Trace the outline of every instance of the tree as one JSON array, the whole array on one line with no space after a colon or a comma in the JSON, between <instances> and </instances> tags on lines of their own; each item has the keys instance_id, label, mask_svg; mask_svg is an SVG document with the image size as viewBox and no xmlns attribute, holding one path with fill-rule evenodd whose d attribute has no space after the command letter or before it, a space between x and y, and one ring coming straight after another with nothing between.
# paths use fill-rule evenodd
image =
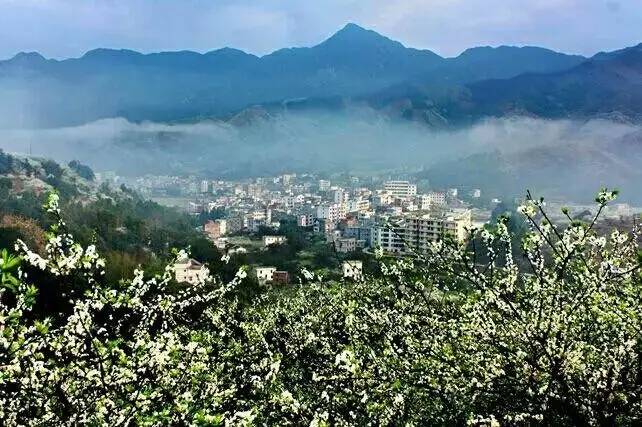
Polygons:
<instances>
[{"instance_id":1,"label":"tree","mask_svg":"<svg viewBox=\"0 0 642 427\"><path fill-rule=\"evenodd\" d=\"M95 181L95 175L92 169L88 166L83 164L76 160L73 160L67 164L73 170L81 177L89 181Z\"/></svg>"},{"instance_id":2,"label":"tree","mask_svg":"<svg viewBox=\"0 0 642 427\"><path fill-rule=\"evenodd\" d=\"M244 267L227 283L210 274L193 286L172 286L171 264L162 275L147 278L142 271L117 283L104 280L104 262L93 247L77 245L60 219L56 197L50 198L47 209L56 219L43 257L19 241L17 247L23 265L8 272L18 285L0 289L0 415L6 425L39 424L171 425L272 424L348 425L375 424L525 424L586 425L635 425L642 419L641 285L638 231L598 236L594 226L615 193L604 190L597 196L598 214L588 223L572 221L563 229L551 223L541 201L530 197L519 210L530 226L520 245L529 267L522 270L513 258L512 239L505 216L493 227L474 231L480 238L472 248L447 238L432 243L426 252L405 258L388 258L377 251L382 275L348 283L330 282L308 271L301 272L304 282L295 287L274 289L256 297L251 304L240 304L238 291L246 276ZM60 313L38 309L43 290L57 291L65 309ZM41 287L41 277L56 281Z\"/></svg>"}]
</instances>

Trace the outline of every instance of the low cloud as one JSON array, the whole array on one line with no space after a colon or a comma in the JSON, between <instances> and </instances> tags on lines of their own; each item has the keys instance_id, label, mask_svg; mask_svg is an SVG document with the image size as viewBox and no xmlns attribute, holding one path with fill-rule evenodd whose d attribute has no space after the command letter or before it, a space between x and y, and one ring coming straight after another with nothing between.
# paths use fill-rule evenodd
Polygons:
<instances>
[{"instance_id":1,"label":"low cloud","mask_svg":"<svg viewBox=\"0 0 642 427\"><path fill-rule=\"evenodd\" d=\"M569 194L580 194L579 188L592 187L613 178L613 184L627 183L642 167L642 159L630 155L631 146L638 151L636 143L642 131L635 125L602 120L581 121L563 120L547 120L519 117L486 120L470 127L453 130L432 130L419 123L393 121L369 109L339 114L320 112L269 115L252 111L232 122L206 121L188 124L132 123L122 119L102 120L75 127L35 130L0 130L0 147L7 151L53 158L60 161L81 160L99 171L114 170L123 175L160 174L193 174L214 177L260 176L289 171L314 171L319 172L348 171L362 173L373 171L394 173L438 169L440 165L453 164L454 182L472 174L494 176L494 169L509 168L513 177L522 185L545 183L544 189L555 188L555 178L550 170L566 164L557 187L570 188ZM475 158L490 153L497 154L497 164L478 165L483 170L475 171ZM509 187L497 186L500 193ZM494 184L480 182L480 186Z\"/></svg>"}]
</instances>

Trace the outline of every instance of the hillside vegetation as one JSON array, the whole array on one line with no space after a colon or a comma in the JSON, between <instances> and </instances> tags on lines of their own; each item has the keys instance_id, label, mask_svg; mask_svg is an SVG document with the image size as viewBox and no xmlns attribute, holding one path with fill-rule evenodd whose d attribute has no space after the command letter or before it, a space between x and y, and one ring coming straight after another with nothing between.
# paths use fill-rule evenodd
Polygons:
<instances>
[{"instance_id":1,"label":"hillside vegetation","mask_svg":"<svg viewBox=\"0 0 642 427\"><path fill-rule=\"evenodd\" d=\"M448 240L436 241L425 255L401 259L380 259L381 278L368 276L356 283L329 282L306 270L304 283L284 293L277 288L242 305L238 290L248 274L242 267L232 280L222 282L211 276L194 286L175 287L170 270L152 277L138 270L133 279L114 281L105 279L105 263L94 246L78 245L61 220L57 196L50 197L45 207L53 222L44 253L37 254L19 240L16 253L3 252L1 268L0 321L0 415L6 425L42 424L153 425L233 425L266 424L292 425L431 424L477 424L632 425L642 418L642 350L639 331L642 323L639 229L599 236L594 231L599 214L587 223L572 220L565 230L550 224L542 200L529 199L520 210L531 230L520 241L526 269L515 264L507 222L501 218L496 227L479 230L472 249ZM600 212L616 195L605 189L596 198Z\"/></svg>"}]
</instances>

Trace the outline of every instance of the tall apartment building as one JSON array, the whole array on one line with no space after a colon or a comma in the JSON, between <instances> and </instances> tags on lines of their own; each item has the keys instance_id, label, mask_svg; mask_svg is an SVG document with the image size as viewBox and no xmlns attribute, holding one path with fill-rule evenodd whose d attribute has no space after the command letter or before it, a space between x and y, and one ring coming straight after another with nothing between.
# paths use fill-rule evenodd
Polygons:
<instances>
[{"instance_id":1,"label":"tall apartment building","mask_svg":"<svg viewBox=\"0 0 642 427\"><path fill-rule=\"evenodd\" d=\"M366 199L352 199L354 200L349 200L347 203L347 211L350 212L364 212L369 210L370 208L370 201Z\"/></svg>"},{"instance_id":2,"label":"tall apartment building","mask_svg":"<svg viewBox=\"0 0 642 427\"><path fill-rule=\"evenodd\" d=\"M319 191L327 191L330 189L331 185L331 181L327 180L319 180L318 185Z\"/></svg>"},{"instance_id":3,"label":"tall apartment building","mask_svg":"<svg viewBox=\"0 0 642 427\"><path fill-rule=\"evenodd\" d=\"M284 186L286 186L291 185L296 177L296 174L283 174L281 177L281 181Z\"/></svg>"},{"instance_id":4,"label":"tall apartment building","mask_svg":"<svg viewBox=\"0 0 642 427\"><path fill-rule=\"evenodd\" d=\"M426 195L430 201L430 204L434 206L442 206L446 205L447 201L446 197L446 193L442 192L430 192L426 194Z\"/></svg>"},{"instance_id":5,"label":"tall apartment building","mask_svg":"<svg viewBox=\"0 0 642 427\"><path fill-rule=\"evenodd\" d=\"M393 227L388 228L381 224L374 227L373 234L373 244L389 253L404 255L426 252L430 243L449 235L461 242L465 241L468 237L468 231L472 226L472 214L470 210L456 210L439 213L414 213L408 214L399 219Z\"/></svg>"},{"instance_id":6,"label":"tall apartment building","mask_svg":"<svg viewBox=\"0 0 642 427\"><path fill-rule=\"evenodd\" d=\"M393 203L394 199L394 197L390 192L384 191L378 191L373 197L373 207L377 208L378 207L384 207L389 205Z\"/></svg>"},{"instance_id":7,"label":"tall apartment building","mask_svg":"<svg viewBox=\"0 0 642 427\"><path fill-rule=\"evenodd\" d=\"M336 238L334 241L334 247L337 252L342 253L347 253L356 251L357 247L357 240L354 238L342 237L344 238Z\"/></svg>"},{"instance_id":8,"label":"tall apartment building","mask_svg":"<svg viewBox=\"0 0 642 427\"><path fill-rule=\"evenodd\" d=\"M349 193L348 193L342 188L334 188L336 189L332 190L332 194L333 202L337 204L340 204L348 201L349 197Z\"/></svg>"},{"instance_id":9,"label":"tall apartment building","mask_svg":"<svg viewBox=\"0 0 642 427\"><path fill-rule=\"evenodd\" d=\"M412 184L408 181L388 181L384 183L384 190L396 197L414 197L417 193L417 189L416 185Z\"/></svg>"},{"instance_id":10,"label":"tall apartment building","mask_svg":"<svg viewBox=\"0 0 642 427\"><path fill-rule=\"evenodd\" d=\"M249 184L248 183L246 192L249 197L258 198L260 198L263 192L263 186L259 184Z\"/></svg>"},{"instance_id":11,"label":"tall apartment building","mask_svg":"<svg viewBox=\"0 0 642 427\"><path fill-rule=\"evenodd\" d=\"M297 215L297 225L301 227L310 227L314 225L314 219L312 214L306 213L302 213Z\"/></svg>"},{"instance_id":12,"label":"tall apartment building","mask_svg":"<svg viewBox=\"0 0 642 427\"><path fill-rule=\"evenodd\" d=\"M242 216L235 215L235 216L228 217L226 220L227 224L226 225L226 229L227 233L232 234L230 233L235 233L242 230L244 225L244 221Z\"/></svg>"},{"instance_id":13,"label":"tall apartment building","mask_svg":"<svg viewBox=\"0 0 642 427\"><path fill-rule=\"evenodd\" d=\"M321 233L327 236L331 234L336 227L336 222L330 220L330 219L318 218L314 220L313 231L316 233Z\"/></svg>"},{"instance_id":14,"label":"tall apartment building","mask_svg":"<svg viewBox=\"0 0 642 427\"><path fill-rule=\"evenodd\" d=\"M218 219L213 221L211 220L207 221L203 226L203 229L210 239L215 240L221 237L227 233L227 221L224 219Z\"/></svg>"},{"instance_id":15,"label":"tall apartment building","mask_svg":"<svg viewBox=\"0 0 642 427\"><path fill-rule=\"evenodd\" d=\"M317 207L316 218L323 219L327 219L333 222L338 221L340 214L340 206L337 204L327 204L325 205L321 205Z\"/></svg>"},{"instance_id":16,"label":"tall apartment building","mask_svg":"<svg viewBox=\"0 0 642 427\"><path fill-rule=\"evenodd\" d=\"M427 194L422 194L417 196L415 200L416 204L418 210L427 210L431 209L432 205L432 198Z\"/></svg>"}]
</instances>

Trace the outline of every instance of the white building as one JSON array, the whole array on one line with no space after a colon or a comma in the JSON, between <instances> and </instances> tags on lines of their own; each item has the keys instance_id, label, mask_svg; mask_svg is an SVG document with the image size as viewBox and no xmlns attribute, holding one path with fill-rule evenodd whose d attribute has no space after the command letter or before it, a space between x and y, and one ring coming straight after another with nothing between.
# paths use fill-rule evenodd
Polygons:
<instances>
[{"instance_id":1,"label":"white building","mask_svg":"<svg viewBox=\"0 0 642 427\"><path fill-rule=\"evenodd\" d=\"M227 233L227 221L224 219L219 219L212 221L208 221L204 224L203 229L210 239L215 240L223 236Z\"/></svg>"},{"instance_id":2,"label":"white building","mask_svg":"<svg viewBox=\"0 0 642 427\"><path fill-rule=\"evenodd\" d=\"M334 241L334 246L336 251L340 253L348 253L353 252L357 250L357 239L348 237L342 238L336 238Z\"/></svg>"},{"instance_id":3,"label":"white building","mask_svg":"<svg viewBox=\"0 0 642 427\"><path fill-rule=\"evenodd\" d=\"M363 265L362 261L358 260L352 260L348 261L344 261L342 265L343 278L348 279L354 280L358 280L362 279L363 275Z\"/></svg>"},{"instance_id":4,"label":"white building","mask_svg":"<svg viewBox=\"0 0 642 427\"><path fill-rule=\"evenodd\" d=\"M350 212L365 212L369 210L370 208L370 201L366 199L359 199L355 200L349 200L347 203L347 211Z\"/></svg>"},{"instance_id":5,"label":"white building","mask_svg":"<svg viewBox=\"0 0 642 427\"><path fill-rule=\"evenodd\" d=\"M256 275L258 282L262 285L272 281L273 273L278 270L274 267L268 266L264 267L256 267L255 269Z\"/></svg>"},{"instance_id":6,"label":"white building","mask_svg":"<svg viewBox=\"0 0 642 427\"><path fill-rule=\"evenodd\" d=\"M430 210L432 206L432 198L427 194L423 194L416 197L416 202L418 211L419 210Z\"/></svg>"},{"instance_id":7,"label":"white building","mask_svg":"<svg viewBox=\"0 0 642 427\"><path fill-rule=\"evenodd\" d=\"M340 214L340 206L337 204L327 204L325 205L321 205L317 207L316 218L321 219L326 219L335 222L339 220Z\"/></svg>"},{"instance_id":8,"label":"white building","mask_svg":"<svg viewBox=\"0 0 642 427\"><path fill-rule=\"evenodd\" d=\"M394 201L394 197L390 192L384 191L378 191L376 195L374 195L373 200L373 206L376 207L384 207L389 205L393 203Z\"/></svg>"},{"instance_id":9,"label":"white building","mask_svg":"<svg viewBox=\"0 0 642 427\"><path fill-rule=\"evenodd\" d=\"M430 192L426 194L426 195L430 201L431 206L445 206L447 202L446 198L446 194L443 192Z\"/></svg>"},{"instance_id":10,"label":"white building","mask_svg":"<svg viewBox=\"0 0 642 427\"><path fill-rule=\"evenodd\" d=\"M389 193L396 197L402 197L400 198L409 197L414 197L417 193L417 189L416 185L412 184L408 181L388 181L384 183L384 190Z\"/></svg>"},{"instance_id":11,"label":"white building","mask_svg":"<svg viewBox=\"0 0 642 427\"><path fill-rule=\"evenodd\" d=\"M333 201L336 204L340 204L348 201L349 195L343 188L337 188L332 191L332 195Z\"/></svg>"},{"instance_id":12,"label":"white building","mask_svg":"<svg viewBox=\"0 0 642 427\"><path fill-rule=\"evenodd\" d=\"M285 174L281 176L281 181L284 186L288 186L292 184L293 183L295 178L296 178L296 174Z\"/></svg>"},{"instance_id":13,"label":"white building","mask_svg":"<svg viewBox=\"0 0 642 427\"><path fill-rule=\"evenodd\" d=\"M271 235L266 235L264 236L263 237L263 244L265 247L273 245L279 245L285 243L287 239L286 238L285 236Z\"/></svg>"},{"instance_id":14,"label":"white building","mask_svg":"<svg viewBox=\"0 0 642 427\"><path fill-rule=\"evenodd\" d=\"M180 283L196 284L205 280L209 274L209 270L201 263L191 258L184 258L179 260L174 264L175 280Z\"/></svg>"},{"instance_id":15,"label":"white building","mask_svg":"<svg viewBox=\"0 0 642 427\"><path fill-rule=\"evenodd\" d=\"M319 190L320 191L327 191L329 190L331 186L331 182L328 180L319 180L318 184Z\"/></svg>"},{"instance_id":16,"label":"white building","mask_svg":"<svg viewBox=\"0 0 642 427\"><path fill-rule=\"evenodd\" d=\"M200 192L203 193L208 193L209 187L209 182L206 180L202 180L200 184Z\"/></svg>"},{"instance_id":17,"label":"white building","mask_svg":"<svg viewBox=\"0 0 642 427\"><path fill-rule=\"evenodd\" d=\"M472 192L472 197L475 198L480 198L481 196L481 190L479 189L474 189Z\"/></svg>"},{"instance_id":18,"label":"white building","mask_svg":"<svg viewBox=\"0 0 642 427\"><path fill-rule=\"evenodd\" d=\"M297 215L297 225L301 227L310 227L314 225L314 219L312 214L301 214Z\"/></svg>"},{"instance_id":19,"label":"white building","mask_svg":"<svg viewBox=\"0 0 642 427\"><path fill-rule=\"evenodd\" d=\"M189 201L188 204L187 209L188 213L193 214L199 214L204 211L203 206L203 204L202 203L194 202Z\"/></svg>"},{"instance_id":20,"label":"white building","mask_svg":"<svg viewBox=\"0 0 642 427\"><path fill-rule=\"evenodd\" d=\"M461 243L468 238L468 231L472 226L472 212L468 210L454 210L449 212L437 213L413 213L394 219L395 223L390 228L380 224L375 226L373 234L373 244L389 253L404 254L423 253L427 251L429 243L449 235Z\"/></svg>"}]
</instances>

